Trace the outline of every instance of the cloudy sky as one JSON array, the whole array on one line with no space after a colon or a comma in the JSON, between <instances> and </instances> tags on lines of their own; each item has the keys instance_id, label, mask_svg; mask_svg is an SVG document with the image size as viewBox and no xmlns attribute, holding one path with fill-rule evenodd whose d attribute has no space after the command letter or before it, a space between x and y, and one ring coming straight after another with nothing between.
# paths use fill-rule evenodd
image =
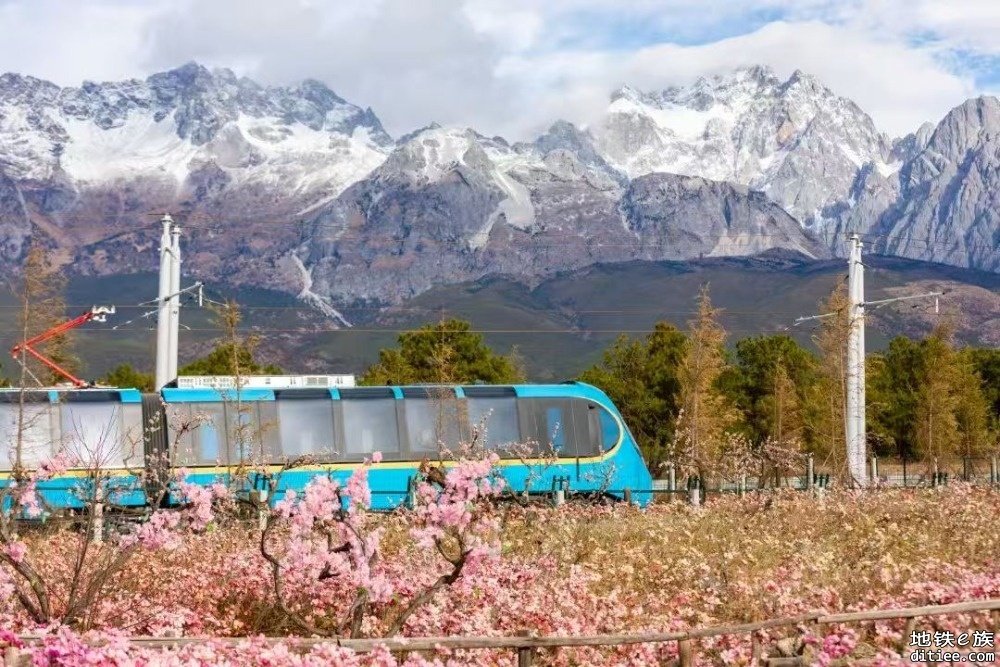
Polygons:
<instances>
[{"instance_id":1,"label":"cloudy sky","mask_svg":"<svg viewBox=\"0 0 1000 667\"><path fill-rule=\"evenodd\" d=\"M645 89L662 87L747 64L767 64L785 77L798 68L814 75L838 93L856 100L886 133L899 136L941 116L969 96L1000 91L1000 5L997 0L0 0L0 70L30 74L66 85L144 75L195 60L211 66L224 66L265 83L291 83L308 77L322 80L348 100L374 109L392 135L399 135L434 121L473 127L482 132L520 140L540 131L559 116L584 125L602 111L612 90L626 83Z\"/></svg>"}]
</instances>

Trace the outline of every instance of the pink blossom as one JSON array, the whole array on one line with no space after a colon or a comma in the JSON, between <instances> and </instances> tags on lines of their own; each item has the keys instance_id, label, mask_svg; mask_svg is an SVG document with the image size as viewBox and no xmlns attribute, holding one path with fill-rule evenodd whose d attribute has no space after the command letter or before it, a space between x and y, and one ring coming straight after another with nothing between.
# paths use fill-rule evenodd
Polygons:
<instances>
[{"instance_id":1,"label":"pink blossom","mask_svg":"<svg viewBox=\"0 0 1000 667\"><path fill-rule=\"evenodd\" d=\"M3 545L3 551L14 563L21 563L27 554L28 548L24 542L18 541L14 541Z\"/></svg>"}]
</instances>

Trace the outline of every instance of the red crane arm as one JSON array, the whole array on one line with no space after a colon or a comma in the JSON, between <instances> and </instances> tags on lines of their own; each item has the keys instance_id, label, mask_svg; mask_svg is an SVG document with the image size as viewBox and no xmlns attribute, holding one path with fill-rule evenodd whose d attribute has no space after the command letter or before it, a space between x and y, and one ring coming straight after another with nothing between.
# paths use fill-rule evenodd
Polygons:
<instances>
[{"instance_id":1,"label":"red crane arm","mask_svg":"<svg viewBox=\"0 0 1000 667\"><path fill-rule=\"evenodd\" d=\"M77 387L84 387L88 384L82 380L77 378L67 371L43 356L31 347L24 347L23 350L27 352L51 369L66 378Z\"/></svg>"},{"instance_id":2,"label":"red crane arm","mask_svg":"<svg viewBox=\"0 0 1000 667\"><path fill-rule=\"evenodd\" d=\"M67 379L77 387L84 387L88 383L77 378L70 373L36 351L32 346L52 338L92 320L105 321L104 314L109 313L114 313L114 306L110 307L94 307L89 311L73 319L56 326L24 342L14 346L11 351L12 357L17 359L22 352L27 352L51 369Z\"/></svg>"},{"instance_id":3,"label":"red crane arm","mask_svg":"<svg viewBox=\"0 0 1000 667\"><path fill-rule=\"evenodd\" d=\"M91 320L96 314L89 310L88 312L74 319L56 326L40 334L29 340L15 346L11 352L16 359L18 353L22 348L26 348L49 339L87 322Z\"/></svg>"}]
</instances>

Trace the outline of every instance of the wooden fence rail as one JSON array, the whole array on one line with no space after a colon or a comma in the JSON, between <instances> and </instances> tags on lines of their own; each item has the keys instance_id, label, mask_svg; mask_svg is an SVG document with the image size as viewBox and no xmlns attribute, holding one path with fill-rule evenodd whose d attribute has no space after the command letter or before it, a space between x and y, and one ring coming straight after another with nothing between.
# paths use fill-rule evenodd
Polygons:
<instances>
[{"instance_id":1,"label":"wooden fence rail","mask_svg":"<svg viewBox=\"0 0 1000 667\"><path fill-rule=\"evenodd\" d=\"M464 637L372 638L368 639L275 637L257 639L269 644L284 644L292 650L303 653L318 645L333 644L360 652L368 652L380 646L394 652L431 652L441 649L503 649L517 651L519 667L531 667L538 650L572 647L620 646L651 643L678 642L678 667L688 667L693 664L696 651L693 641L709 637L750 634L767 629L805 625L823 625L886 620L908 619L903 642L906 642L917 618L953 614L990 611L994 632L1000 632L1000 598L942 605L831 614L815 612L745 624L709 627L676 632L577 636L534 636L526 631L515 637ZM246 642L249 638L215 637L135 637L130 640L134 646L148 648L178 648L188 645L210 643L234 646ZM754 656L771 666L804 664L801 656L789 655L766 657L762 655L763 648L755 636L753 643ZM31 665L31 655L26 651L8 647L4 655L3 667L26 667ZM39 644L44 637L36 635L24 635L19 638L26 645Z\"/></svg>"}]
</instances>

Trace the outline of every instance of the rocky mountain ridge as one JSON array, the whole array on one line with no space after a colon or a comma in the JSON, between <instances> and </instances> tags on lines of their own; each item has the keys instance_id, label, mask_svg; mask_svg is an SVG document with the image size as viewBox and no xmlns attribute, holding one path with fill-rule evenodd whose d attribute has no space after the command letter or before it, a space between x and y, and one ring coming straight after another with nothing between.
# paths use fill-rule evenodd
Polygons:
<instances>
[{"instance_id":1,"label":"rocky mountain ridge","mask_svg":"<svg viewBox=\"0 0 1000 667\"><path fill-rule=\"evenodd\" d=\"M192 278L280 290L297 295L345 326L339 309L355 303L398 304L438 285L502 275L529 284L594 264L752 255L777 248L817 259L840 253L847 230L869 234L874 252L1000 272L1000 233L996 216L1000 101L988 97L966 102L940 122L893 142L858 107L800 71L783 81L767 68L753 67L653 93L624 87L614 94L603 120L585 129L560 120L534 142L512 143L468 129L431 125L393 141L372 111L346 101L315 80L288 87L265 87L231 73L190 64L146 79L66 88L14 73L0 76L0 262L17 263L32 233L46 237L73 271L90 275L125 274L155 267L158 224L148 213L169 210L185 223L185 269Z\"/></svg>"}]
</instances>

